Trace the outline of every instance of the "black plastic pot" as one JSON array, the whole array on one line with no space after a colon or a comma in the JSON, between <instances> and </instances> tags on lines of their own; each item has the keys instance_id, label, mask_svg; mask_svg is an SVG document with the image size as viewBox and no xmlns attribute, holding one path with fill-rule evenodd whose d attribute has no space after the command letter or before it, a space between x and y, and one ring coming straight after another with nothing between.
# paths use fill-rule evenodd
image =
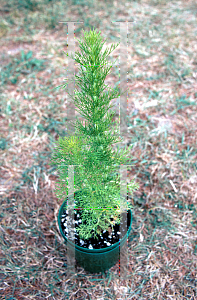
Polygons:
<instances>
[{"instance_id":1,"label":"black plastic pot","mask_svg":"<svg viewBox=\"0 0 197 300\"><path fill-rule=\"evenodd\" d=\"M90 249L83 247L77 245L68 240L62 229L61 223L61 219L64 211L67 204L67 200L65 200L61 206L58 215L58 223L60 232L64 239L67 246L74 250L75 247L75 258L78 264L91 273L98 273L103 272L109 269L116 264L119 259L120 250L127 240L131 230L132 220L132 215L131 210L127 210L127 226L129 225L127 232L122 239L118 242L110 246L106 246L106 248L98 249Z\"/></svg>"}]
</instances>

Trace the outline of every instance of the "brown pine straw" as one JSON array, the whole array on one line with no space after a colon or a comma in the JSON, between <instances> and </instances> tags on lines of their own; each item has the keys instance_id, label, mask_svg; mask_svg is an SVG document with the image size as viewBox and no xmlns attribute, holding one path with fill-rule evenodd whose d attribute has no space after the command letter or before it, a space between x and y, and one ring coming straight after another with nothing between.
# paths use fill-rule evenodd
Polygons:
<instances>
[{"instance_id":1,"label":"brown pine straw","mask_svg":"<svg viewBox=\"0 0 197 300\"><path fill-rule=\"evenodd\" d=\"M120 299L125 292L125 299L130 293L129 299L137 299L137 292L153 298L157 295L159 290L161 295L168 295L174 290L173 299L180 299L179 294L183 292L195 299L196 291L196 266L195 233L190 223L185 221L186 216L192 219L190 211L182 212L181 221L176 209L171 206L168 210L158 204L152 209L136 208L132 227L133 231L128 240L128 246L129 264L127 277L123 279L118 278L118 263L105 275L88 274L83 268L76 266L76 274L68 278L66 266L66 248L59 235L54 217L58 210L58 205L54 200L54 196L49 190L46 194L44 189L37 195L37 205L34 192L25 188L23 192L10 192L7 198L1 198L2 215L1 226L1 293L20 299L25 299L31 294L32 299L111 299ZM103 291L105 291L105 298L103 298Z\"/></svg>"},{"instance_id":2,"label":"brown pine straw","mask_svg":"<svg viewBox=\"0 0 197 300\"><path fill-rule=\"evenodd\" d=\"M103 300L112 299L153 300L197 300L197 122L196 43L196 1L165 1L161 0L115 1L86 1L81 4L74 4L74 0L68 6L66 1L53 1L53 15L51 6L40 0L37 8L16 8L13 0L4 1L0 14L0 92L1 96L0 127L0 202L1 206L0 219L0 300L64 300L89 299ZM108 46L119 41L119 30L111 25L111 20L136 20L135 30L130 29L128 38L130 42L128 48L123 49L128 60L128 121L129 134L124 143L133 143L132 154L134 166L128 169L128 180L135 176L141 187L129 200L134 205L132 229L128 241L128 268L125 276L119 278L119 262L104 274L90 274L76 264L76 273L68 275L67 260L67 249L57 227L57 215L60 205L54 192L55 184L58 180L57 172L49 166L53 143L65 130L67 119L67 102L65 90L52 91L53 87L63 84L68 60L61 53L66 50L66 35L64 25L57 25L56 30L50 28L58 20L87 20L83 28L88 29L87 24L98 27L109 41ZM25 53L33 51L33 58L47 60L44 69L30 65L27 70L19 52L23 49ZM112 75L107 78L106 83L113 87L119 80L115 66ZM119 103L116 98L113 102L117 110L116 120L118 120ZM113 61L119 56L119 50L113 53ZM80 38L80 33L76 30L76 38ZM18 74L18 81L14 84L14 78ZM121 67L127 67L126 60Z\"/></svg>"}]
</instances>

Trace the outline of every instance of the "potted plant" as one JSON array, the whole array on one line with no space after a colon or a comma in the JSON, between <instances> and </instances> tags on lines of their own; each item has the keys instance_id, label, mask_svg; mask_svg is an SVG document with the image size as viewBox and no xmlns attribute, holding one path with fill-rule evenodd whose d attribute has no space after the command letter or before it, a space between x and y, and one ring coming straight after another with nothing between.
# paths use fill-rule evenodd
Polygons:
<instances>
[{"instance_id":1,"label":"potted plant","mask_svg":"<svg viewBox=\"0 0 197 300\"><path fill-rule=\"evenodd\" d=\"M123 210L121 204L123 200L120 194L120 177L118 170L121 164L126 164L130 161L129 154L132 144L127 150L113 149L113 144L120 142L117 132L113 127L117 129L118 124L112 121L115 112L108 112L110 107L109 102L113 99L119 96L118 88L111 90L103 83L112 66L107 66L107 59L109 55L118 45L112 45L110 49L107 48L104 52L101 51L105 42L96 30L91 30L88 32L84 32L84 40L79 41L81 51L75 53L75 58L71 57L80 65L79 76L75 75L75 81L80 89L76 89L74 97L69 94L78 108L80 113L85 119L85 123L81 122L77 118L75 126L75 135L62 138L61 136L56 143L57 147L52 158L52 165L56 165L59 172L60 179L59 184L55 191L58 198L64 201L59 211L58 218L59 229L69 247L75 247L75 256L77 261L87 271L96 273L105 271L111 267L117 262L119 255L119 234L120 222L127 221L128 232L125 232L124 238L120 242L120 248L124 244L131 229L132 218L131 211L132 205L126 202ZM75 186L74 192L75 198L75 245L67 239L67 229L69 220L67 220L68 212L70 208L66 182L68 177L68 169L69 165L74 165L75 174L74 178ZM127 190L131 193L140 187L132 180L127 186ZM121 220L124 212L128 213L128 220ZM67 84L61 85L65 88Z\"/></svg>"}]
</instances>

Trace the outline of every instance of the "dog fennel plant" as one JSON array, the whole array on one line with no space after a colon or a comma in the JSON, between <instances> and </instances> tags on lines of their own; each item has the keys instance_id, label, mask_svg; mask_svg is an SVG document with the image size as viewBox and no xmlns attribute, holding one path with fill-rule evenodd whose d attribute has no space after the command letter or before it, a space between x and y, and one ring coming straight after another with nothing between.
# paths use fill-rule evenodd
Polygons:
<instances>
[{"instance_id":1,"label":"dog fennel plant","mask_svg":"<svg viewBox=\"0 0 197 300\"><path fill-rule=\"evenodd\" d=\"M75 58L71 57L80 65L79 76L75 75L75 81L77 86L74 97L68 93L81 114L85 119L85 125L76 118L75 131L75 136L60 138L56 141L57 147L52 159L52 164L57 166L60 179L58 189L55 190L57 197L66 201L68 184L65 185L68 175L68 165L75 165L74 169L75 171L74 181L75 187L74 192L79 190L79 197L75 203L75 208L81 208L82 216L82 224L76 229L80 238L87 239L93 236L97 239L97 234L101 234L101 230L108 230L110 225L120 224L121 220L120 214L130 208L132 208L131 204L125 201L124 210L120 210L120 205L124 199L120 195L120 176L116 169L122 164L126 164L131 159L127 158L132 146L132 144L128 149L116 151L112 150L112 144L120 142L120 138L117 135L118 124L112 121L115 112L107 112L111 106L109 104L111 100L118 97L119 93L118 89L111 90L104 82L112 66L107 67L107 59L109 55L119 44L110 47L103 52L101 51L104 43L100 34L93 29L88 32L84 32L84 40L79 41L80 52L75 52ZM127 185L127 189L131 193L140 187L132 181ZM56 86L65 88L67 84ZM116 124L116 130L111 126ZM69 198L68 200L68 210L69 208ZM113 129L113 133L109 131Z\"/></svg>"}]
</instances>

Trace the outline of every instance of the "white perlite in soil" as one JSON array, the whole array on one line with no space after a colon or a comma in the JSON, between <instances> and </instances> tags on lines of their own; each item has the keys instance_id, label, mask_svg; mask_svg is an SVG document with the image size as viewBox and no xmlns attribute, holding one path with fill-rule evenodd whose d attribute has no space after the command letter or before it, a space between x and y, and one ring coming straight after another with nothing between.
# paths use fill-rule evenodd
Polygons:
<instances>
[{"instance_id":1,"label":"white perlite in soil","mask_svg":"<svg viewBox=\"0 0 197 300\"><path fill-rule=\"evenodd\" d=\"M114 244L119 241L120 234L120 223L119 225L117 224L113 226L113 232L111 225L109 226L110 230L108 231L112 232L110 234L107 230L102 231L100 235L97 235L98 239L94 238L94 237L84 240L80 239L77 232L76 233L76 228L82 223L81 218L81 214L79 210L75 211L74 219L75 221L75 229L74 227L75 235L75 244L82 247L90 249L98 249L105 248ZM68 232L68 228L72 227L71 226L71 222L69 219L68 226L67 225L67 218L68 214L66 210L63 208L61 218L61 225L63 232L67 238ZM124 230L125 226L127 231L123 230L123 236L126 234L129 227L130 222L130 218L129 214L127 214L127 218L123 219L123 226L121 223L121 226ZM126 223L127 223L127 227L126 228ZM111 221L113 220L111 217ZM85 224L87 224L86 222L85 220Z\"/></svg>"}]
</instances>

